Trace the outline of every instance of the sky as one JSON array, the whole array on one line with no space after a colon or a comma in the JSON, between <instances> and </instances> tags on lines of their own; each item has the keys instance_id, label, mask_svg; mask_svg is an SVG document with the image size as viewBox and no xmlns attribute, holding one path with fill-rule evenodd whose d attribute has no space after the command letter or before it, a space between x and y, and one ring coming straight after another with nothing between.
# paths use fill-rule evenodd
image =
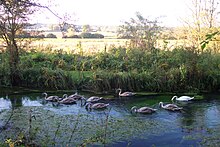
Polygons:
<instances>
[{"instance_id":1,"label":"sky","mask_svg":"<svg viewBox=\"0 0 220 147\"><path fill-rule=\"evenodd\" d=\"M159 21L161 21L164 26L176 26L181 25L181 20L184 16L187 8L186 4L186 0L50 0L52 5L48 6L61 17L65 14L71 15L72 19L75 24L86 25L84 24L95 25L121 25L125 21L129 21L130 18L135 18L135 13L140 12L144 18L148 18L152 20L159 17ZM35 22L57 23L58 19L54 16L48 11L42 10L35 18ZM47 0L39 0L40 3L48 5Z\"/></svg>"}]
</instances>

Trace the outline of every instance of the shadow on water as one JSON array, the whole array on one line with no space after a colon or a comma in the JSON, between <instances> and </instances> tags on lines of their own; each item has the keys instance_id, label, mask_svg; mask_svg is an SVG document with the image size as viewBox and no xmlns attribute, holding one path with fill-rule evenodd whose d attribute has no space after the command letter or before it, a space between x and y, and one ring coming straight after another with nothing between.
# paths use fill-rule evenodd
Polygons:
<instances>
[{"instance_id":1,"label":"shadow on water","mask_svg":"<svg viewBox=\"0 0 220 147\"><path fill-rule=\"evenodd\" d=\"M159 107L159 102L172 103L171 100L172 95L146 96L127 98L108 99L107 96L102 102L111 104L107 109L98 111L96 110L88 111L82 106L80 101L72 105L55 105L54 103L45 101L40 93L34 93L32 94L23 94L4 96L0 97L0 142L4 142L7 137L16 140L21 134L28 136L39 145L60 146L74 145L75 146L80 145L99 146L101 145L110 146L181 146L220 145L218 137L220 134L220 100L218 95L205 95L203 100L195 100L188 102L175 102L178 106L183 107L183 111L179 112L173 112L165 110ZM130 109L134 106L141 107L146 106L157 109L156 113L146 115L138 114L131 114ZM82 93L87 98L92 95L88 93ZM35 119L29 123L33 115ZM59 97L63 95L58 93Z\"/></svg>"}]
</instances>

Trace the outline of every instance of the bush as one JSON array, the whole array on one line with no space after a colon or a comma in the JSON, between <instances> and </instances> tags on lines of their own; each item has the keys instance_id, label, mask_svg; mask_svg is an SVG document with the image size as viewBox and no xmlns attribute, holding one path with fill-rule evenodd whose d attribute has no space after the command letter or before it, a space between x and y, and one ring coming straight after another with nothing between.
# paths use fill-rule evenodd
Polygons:
<instances>
[{"instance_id":1,"label":"bush","mask_svg":"<svg viewBox=\"0 0 220 147\"><path fill-rule=\"evenodd\" d=\"M50 33L46 35L46 38L57 38L57 36L51 33Z\"/></svg>"},{"instance_id":2,"label":"bush","mask_svg":"<svg viewBox=\"0 0 220 147\"><path fill-rule=\"evenodd\" d=\"M74 35L70 36L65 36L62 38L79 38L81 37L77 35Z\"/></svg>"},{"instance_id":3,"label":"bush","mask_svg":"<svg viewBox=\"0 0 220 147\"><path fill-rule=\"evenodd\" d=\"M87 33L81 33L80 37L83 38L104 38L104 35L100 34L95 33L97 34Z\"/></svg>"}]
</instances>

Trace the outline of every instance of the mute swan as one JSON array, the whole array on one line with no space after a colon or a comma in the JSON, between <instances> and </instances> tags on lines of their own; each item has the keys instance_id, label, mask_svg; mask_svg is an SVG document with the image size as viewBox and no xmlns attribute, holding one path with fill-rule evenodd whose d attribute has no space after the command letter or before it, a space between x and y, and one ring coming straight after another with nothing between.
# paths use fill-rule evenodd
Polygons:
<instances>
[{"instance_id":1,"label":"mute swan","mask_svg":"<svg viewBox=\"0 0 220 147\"><path fill-rule=\"evenodd\" d=\"M110 105L107 103L108 104L102 103L87 103L85 106L85 107L87 110L91 109L89 110L94 109L101 109L106 108Z\"/></svg>"},{"instance_id":2,"label":"mute swan","mask_svg":"<svg viewBox=\"0 0 220 147\"><path fill-rule=\"evenodd\" d=\"M97 102L101 100L103 98L101 97L93 96L89 98L85 101L88 102Z\"/></svg>"},{"instance_id":3,"label":"mute swan","mask_svg":"<svg viewBox=\"0 0 220 147\"><path fill-rule=\"evenodd\" d=\"M134 112L144 114L151 114L155 112L156 112L157 109L155 109L148 107L142 107L138 109L136 108L138 107L134 106L131 108L131 113Z\"/></svg>"},{"instance_id":4,"label":"mute swan","mask_svg":"<svg viewBox=\"0 0 220 147\"><path fill-rule=\"evenodd\" d=\"M80 100L84 97L82 96L77 94L77 91L76 93L69 96L67 97L70 98L71 98L75 100Z\"/></svg>"},{"instance_id":5,"label":"mute swan","mask_svg":"<svg viewBox=\"0 0 220 147\"><path fill-rule=\"evenodd\" d=\"M94 103L100 101L102 98L103 97L93 96L91 97L87 99L86 100L83 96L80 100L81 100L81 106L84 106L88 104L89 103Z\"/></svg>"},{"instance_id":6,"label":"mute swan","mask_svg":"<svg viewBox=\"0 0 220 147\"><path fill-rule=\"evenodd\" d=\"M169 104L163 105L163 102L161 102L160 101L159 106L167 110L176 111L182 110L182 107L178 107L177 105L173 104Z\"/></svg>"},{"instance_id":7,"label":"mute swan","mask_svg":"<svg viewBox=\"0 0 220 147\"><path fill-rule=\"evenodd\" d=\"M182 96L178 98L177 96L173 96L171 100L173 101L175 99L178 101L189 101L193 99L194 99L194 97L184 96Z\"/></svg>"},{"instance_id":8,"label":"mute swan","mask_svg":"<svg viewBox=\"0 0 220 147\"><path fill-rule=\"evenodd\" d=\"M64 97L62 100L58 100L58 103L65 104L76 104L76 100L72 98L68 97L67 98L67 94L64 94L63 98Z\"/></svg>"},{"instance_id":9,"label":"mute swan","mask_svg":"<svg viewBox=\"0 0 220 147\"><path fill-rule=\"evenodd\" d=\"M48 96L46 92L45 92L41 95L43 95L45 100L48 101L55 102L60 98L57 96L52 96L46 97Z\"/></svg>"},{"instance_id":10,"label":"mute swan","mask_svg":"<svg viewBox=\"0 0 220 147\"><path fill-rule=\"evenodd\" d=\"M121 93L122 91L122 89L120 88L116 89L119 90L119 91L118 95L122 97L126 97L135 95L137 93L129 92L125 92Z\"/></svg>"}]
</instances>

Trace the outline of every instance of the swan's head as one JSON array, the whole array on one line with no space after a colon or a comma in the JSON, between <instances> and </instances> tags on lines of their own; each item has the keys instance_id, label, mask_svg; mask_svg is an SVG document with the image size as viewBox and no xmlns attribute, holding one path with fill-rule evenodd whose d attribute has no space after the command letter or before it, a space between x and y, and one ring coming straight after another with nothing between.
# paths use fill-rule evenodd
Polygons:
<instances>
[{"instance_id":1,"label":"swan's head","mask_svg":"<svg viewBox=\"0 0 220 147\"><path fill-rule=\"evenodd\" d=\"M163 104L163 102L159 102L159 103L160 108Z\"/></svg>"},{"instance_id":2,"label":"swan's head","mask_svg":"<svg viewBox=\"0 0 220 147\"><path fill-rule=\"evenodd\" d=\"M61 97L63 98L67 98L68 96L69 95L65 94Z\"/></svg>"},{"instance_id":3,"label":"swan's head","mask_svg":"<svg viewBox=\"0 0 220 147\"><path fill-rule=\"evenodd\" d=\"M115 90L117 91L121 91L123 89L119 88L117 89Z\"/></svg>"},{"instance_id":4,"label":"swan's head","mask_svg":"<svg viewBox=\"0 0 220 147\"><path fill-rule=\"evenodd\" d=\"M173 101L173 100L177 98L177 96L173 96L171 100Z\"/></svg>"},{"instance_id":5,"label":"swan's head","mask_svg":"<svg viewBox=\"0 0 220 147\"><path fill-rule=\"evenodd\" d=\"M45 97L47 97L47 93L45 92L41 94Z\"/></svg>"},{"instance_id":6,"label":"swan's head","mask_svg":"<svg viewBox=\"0 0 220 147\"><path fill-rule=\"evenodd\" d=\"M132 112L130 113L135 112L136 112L137 108L136 106L133 106L130 111Z\"/></svg>"}]
</instances>

